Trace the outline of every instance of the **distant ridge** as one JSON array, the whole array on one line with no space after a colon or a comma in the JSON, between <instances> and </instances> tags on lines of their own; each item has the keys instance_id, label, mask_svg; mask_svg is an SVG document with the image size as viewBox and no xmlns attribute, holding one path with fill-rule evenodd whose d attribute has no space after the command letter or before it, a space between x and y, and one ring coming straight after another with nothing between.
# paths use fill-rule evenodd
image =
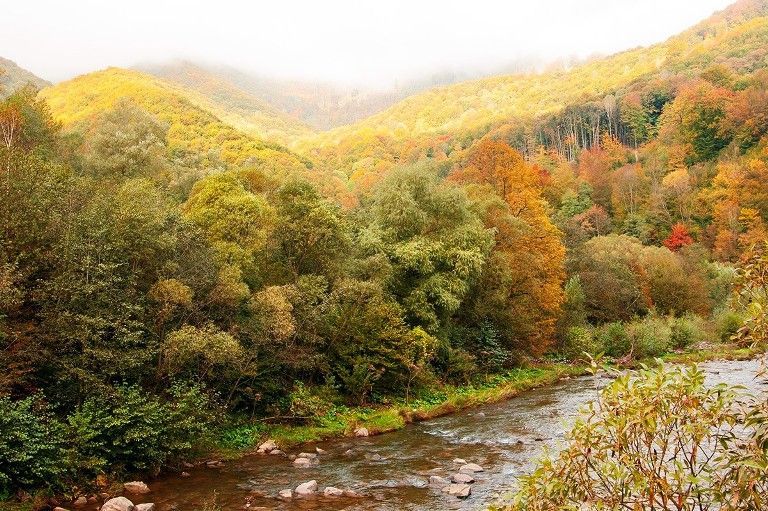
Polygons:
<instances>
[{"instance_id":1,"label":"distant ridge","mask_svg":"<svg viewBox=\"0 0 768 511\"><path fill-rule=\"evenodd\" d=\"M0 57L0 97L4 97L27 85L31 85L38 89L48 86L49 82L22 68L12 61L6 58Z\"/></svg>"}]
</instances>

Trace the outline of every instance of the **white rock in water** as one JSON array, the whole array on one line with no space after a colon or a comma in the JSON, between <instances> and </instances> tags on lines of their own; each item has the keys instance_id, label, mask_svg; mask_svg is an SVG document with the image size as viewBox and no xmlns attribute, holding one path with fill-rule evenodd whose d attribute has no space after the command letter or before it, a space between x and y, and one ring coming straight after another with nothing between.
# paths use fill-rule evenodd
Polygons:
<instances>
[{"instance_id":1,"label":"white rock in water","mask_svg":"<svg viewBox=\"0 0 768 511\"><path fill-rule=\"evenodd\" d=\"M310 495L316 492L318 487L316 480L312 480L307 482L303 483L296 487L295 491L297 495Z\"/></svg>"},{"instance_id":2,"label":"white rock in water","mask_svg":"<svg viewBox=\"0 0 768 511\"><path fill-rule=\"evenodd\" d=\"M291 499L293 496L293 490L291 489L284 489L279 491L278 496L279 498L284 499Z\"/></svg>"},{"instance_id":3,"label":"white rock in water","mask_svg":"<svg viewBox=\"0 0 768 511\"><path fill-rule=\"evenodd\" d=\"M482 467L474 463L470 463L463 465L459 470L459 472L468 473L483 472L484 470Z\"/></svg>"},{"instance_id":4,"label":"white rock in water","mask_svg":"<svg viewBox=\"0 0 768 511\"><path fill-rule=\"evenodd\" d=\"M326 487L323 492L324 496L335 497L342 496L344 495L344 491L340 489L333 487Z\"/></svg>"},{"instance_id":5,"label":"white rock in water","mask_svg":"<svg viewBox=\"0 0 768 511\"><path fill-rule=\"evenodd\" d=\"M155 511L156 507L154 503L142 503L144 504L139 504L135 506L135 511Z\"/></svg>"},{"instance_id":6,"label":"white rock in water","mask_svg":"<svg viewBox=\"0 0 768 511\"><path fill-rule=\"evenodd\" d=\"M274 440L270 439L266 441L259 445L257 452L262 453L268 453L274 450L278 449L278 447Z\"/></svg>"},{"instance_id":7,"label":"white rock in water","mask_svg":"<svg viewBox=\"0 0 768 511\"><path fill-rule=\"evenodd\" d=\"M429 484L435 486L443 486L448 485L450 484L450 480L440 476L433 475L429 477Z\"/></svg>"},{"instance_id":8,"label":"white rock in water","mask_svg":"<svg viewBox=\"0 0 768 511\"><path fill-rule=\"evenodd\" d=\"M312 465L312 461L308 458L296 458L293 462L294 465L298 467L308 467Z\"/></svg>"},{"instance_id":9,"label":"white rock in water","mask_svg":"<svg viewBox=\"0 0 768 511\"><path fill-rule=\"evenodd\" d=\"M319 455L323 455L327 453L328 452L323 449L318 447L315 448L317 454Z\"/></svg>"},{"instance_id":10,"label":"white rock in water","mask_svg":"<svg viewBox=\"0 0 768 511\"><path fill-rule=\"evenodd\" d=\"M475 481L473 477L467 473L460 473L453 475L451 479L454 483L467 484L473 483Z\"/></svg>"},{"instance_id":11,"label":"white rock in water","mask_svg":"<svg viewBox=\"0 0 768 511\"><path fill-rule=\"evenodd\" d=\"M453 461L454 464L463 465L467 464L467 461L461 458L457 458L453 459Z\"/></svg>"},{"instance_id":12,"label":"white rock in water","mask_svg":"<svg viewBox=\"0 0 768 511\"><path fill-rule=\"evenodd\" d=\"M297 458L315 459L317 458L317 454L315 453L310 453L302 452L297 455Z\"/></svg>"},{"instance_id":13,"label":"white rock in water","mask_svg":"<svg viewBox=\"0 0 768 511\"><path fill-rule=\"evenodd\" d=\"M118 497L107 500L101 508L101 511L135 511L135 507L132 502L128 499L124 497Z\"/></svg>"},{"instance_id":14,"label":"white rock in water","mask_svg":"<svg viewBox=\"0 0 768 511\"><path fill-rule=\"evenodd\" d=\"M468 497L471 493L471 487L467 484L450 484L449 486L445 487L442 491L450 495L455 496L459 498L464 498Z\"/></svg>"},{"instance_id":15,"label":"white rock in water","mask_svg":"<svg viewBox=\"0 0 768 511\"><path fill-rule=\"evenodd\" d=\"M151 492L149 488L144 482L139 481L132 481L123 484L124 488L126 492L136 494L143 494Z\"/></svg>"},{"instance_id":16,"label":"white rock in water","mask_svg":"<svg viewBox=\"0 0 768 511\"><path fill-rule=\"evenodd\" d=\"M79 496L73 503L74 506L83 506L87 504L88 502L87 498L84 496Z\"/></svg>"},{"instance_id":17,"label":"white rock in water","mask_svg":"<svg viewBox=\"0 0 768 511\"><path fill-rule=\"evenodd\" d=\"M369 433L368 429L364 427L360 427L355 430L354 433L356 437L368 437Z\"/></svg>"},{"instance_id":18,"label":"white rock in water","mask_svg":"<svg viewBox=\"0 0 768 511\"><path fill-rule=\"evenodd\" d=\"M271 451L268 453L271 455L284 455L285 453L279 449L275 449Z\"/></svg>"}]
</instances>

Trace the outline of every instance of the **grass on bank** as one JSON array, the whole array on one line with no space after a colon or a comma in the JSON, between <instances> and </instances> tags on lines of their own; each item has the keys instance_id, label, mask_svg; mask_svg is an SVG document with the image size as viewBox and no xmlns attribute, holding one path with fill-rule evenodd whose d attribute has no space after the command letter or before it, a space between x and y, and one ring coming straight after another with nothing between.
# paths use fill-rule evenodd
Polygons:
<instances>
[{"instance_id":1,"label":"grass on bank","mask_svg":"<svg viewBox=\"0 0 768 511\"><path fill-rule=\"evenodd\" d=\"M338 437L353 435L356 428L365 426L372 435L400 429L410 423L434 418L472 407L509 399L525 391L552 384L563 378L587 374L588 366L583 362L547 362L534 367L514 369L500 375L491 375L478 382L462 386L444 386L408 403L402 402L373 408L336 406L311 424L271 424L263 422L255 422L226 427L222 431L215 447L218 455L227 458L234 458L253 449L262 441L268 438L274 439L281 448L285 449ZM713 344L665 354L659 358L668 363L688 364L718 359L729 360L747 360L755 357L762 351L756 348L744 348L729 344ZM649 358L644 360L634 361L627 367L635 367L641 363L652 364L655 359Z\"/></svg>"}]
</instances>

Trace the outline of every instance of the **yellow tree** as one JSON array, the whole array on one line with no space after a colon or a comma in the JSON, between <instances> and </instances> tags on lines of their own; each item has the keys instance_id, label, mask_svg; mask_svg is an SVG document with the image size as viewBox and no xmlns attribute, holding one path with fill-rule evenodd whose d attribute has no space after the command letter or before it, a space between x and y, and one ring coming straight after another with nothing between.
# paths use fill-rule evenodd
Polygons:
<instances>
[{"instance_id":1,"label":"yellow tree","mask_svg":"<svg viewBox=\"0 0 768 511\"><path fill-rule=\"evenodd\" d=\"M486 225L495 230L495 247L469 307L473 320L478 322L489 321L493 322L508 345L536 354L544 353L554 337L555 325L563 299L563 290L565 249L561 241L561 234L549 219L540 186L540 177L536 167L528 164L520 153L501 141L483 140L472 149L465 164L451 174L450 179L469 184L468 191Z\"/></svg>"}]
</instances>

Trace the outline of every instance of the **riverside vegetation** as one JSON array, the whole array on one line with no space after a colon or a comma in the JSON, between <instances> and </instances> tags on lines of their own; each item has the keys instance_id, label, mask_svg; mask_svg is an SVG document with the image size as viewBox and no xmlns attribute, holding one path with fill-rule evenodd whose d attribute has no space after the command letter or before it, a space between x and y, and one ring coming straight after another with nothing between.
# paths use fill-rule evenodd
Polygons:
<instances>
[{"instance_id":1,"label":"riverside vegetation","mask_svg":"<svg viewBox=\"0 0 768 511\"><path fill-rule=\"evenodd\" d=\"M241 109L263 107L255 98L217 101L206 88L193 89L136 71L109 69L36 91L29 87L6 91L0 108L0 497L75 491L94 481L154 473L211 450L249 450L267 435L292 443L351 432L359 425L380 432L477 402L492 400L584 370L567 362L602 353L624 365L678 351L677 360L764 346L766 224L768 217L768 79L764 52L768 29L768 2L745 0L663 44L536 76L494 78L446 87L409 98L373 118L319 135L271 110L248 119ZM707 398L694 376L664 376L682 395ZM433 101L452 106L486 101L503 105L492 112L478 106L469 116L434 109ZM541 97L522 99L513 93L533 80ZM647 385L623 382L628 404ZM543 492L535 475L525 492ZM566 509L565 492L550 501Z\"/></svg>"}]
</instances>

